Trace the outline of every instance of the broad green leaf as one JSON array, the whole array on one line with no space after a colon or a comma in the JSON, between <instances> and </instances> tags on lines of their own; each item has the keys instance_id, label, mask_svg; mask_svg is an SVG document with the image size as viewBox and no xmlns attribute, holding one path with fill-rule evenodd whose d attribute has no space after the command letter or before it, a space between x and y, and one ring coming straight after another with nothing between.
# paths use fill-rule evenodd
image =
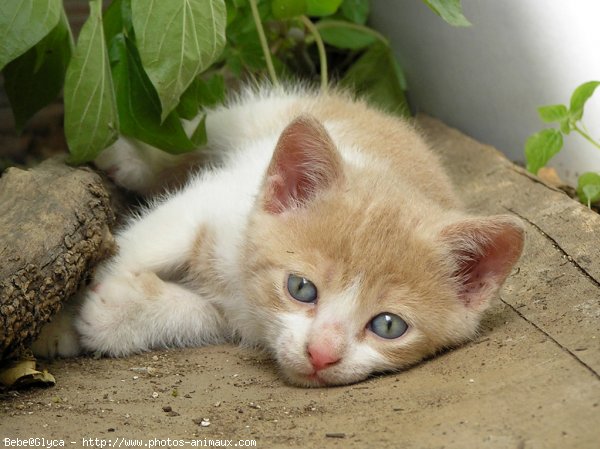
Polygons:
<instances>
[{"instance_id":1,"label":"broad green leaf","mask_svg":"<svg viewBox=\"0 0 600 449\"><path fill-rule=\"evenodd\" d=\"M450 25L460 27L470 26L471 24L463 14L460 0L423 0L426 5Z\"/></svg>"},{"instance_id":2,"label":"broad green leaf","mask_svg":"<svg viewBox=\"0 0 600 449\"><path fill-rule=\"evenodd\" d=\"M563 145L563 138L561 132L555 129L545 129L529 137L525 145L526 167L528 171L534 174L538 173L539 169L547 165L554 155L560 151Z\"/></svg>"},{"instance_id":3,"label":"broad green leaf","mask_svg":"<svg viewBox=\"0 0 600 449\"><path fill-rule=\"evenodd\" d=\"M307 6L307 15L315 17L319 17L328 16L334 14L339 8L343 0L306 0Z\"/></svg>"},{"instance_id":4,"label":"broad green leaf","mask_svg":"<svg viewBox=\"0 0 600 449\"><path fill-rule=\"evenodd\" d=\"M410 112L404 91L406 84L403 74L391 51L390 47L380 42L375 42L349 69L341 82L342 86L350 87L359 94L365 96L373 103L392 113L404 116L410 116Z\"/></svg>"},{"instance_id":5,"label":"broad green leaf","mask_svg":"<svg viewBox=\"0 0 600 449\"><path fill-rule=\"evenodd\" d=\"M36 44L58 25L62 9L62 0L1 0L0 5L0 71L7 64L24 53Z\"/></svg>"},{"instance_id":6,"label":"broad green leaf","mask_svg":"<svg viewBox=\"0 0 600 449\"><path fill-rule=\"evenodd\" d=\"M538 108L538 114L541 120L548 123L556 122L560 122L568 117L568 111L565 105L555 105L543 106Z\"/></svg>"},{"instance_id":7,"label":"broad green leaf","mask_svg":"<svg viewBox=\"0 0 600 449\"><path fill-rule=\"evenodd\" d=\"M370 11L370 5L369 0L344 0L340 8L343 16L350 21L355 23L364 25L367 21Z\"/></svg>"},{"instance_id":8,"label":"broad green leaf","mask_svg":"<svg viewBox=\"0 0 600 449\"><path fill-rule=\"evenodd\" d=\"M186 134L177 114L173 111L161 123L161 110L159 98L141 64L140 59L134 44L120 33L112 41L111 55L118 56L112 67L112 71L117 97L120 130L123 135L133 137L155 147L174 154L187 152L196 148Z\"/></svg>"},{"instance_id":9,"label":"broad green leaf","mask_svg":"<svg viewBox=\"0 0 600 449\"><path fill-rule=\"evenodd\" d=\"M158 94L162 107L161 120L165 119L170 112L178 105L179 99L195 77L211 65L220 55L225 43L226 11L224 0L171 0L165 1L143 0L132 0L132 15L137 44L143 66Z\"/></svg>"},{"instance_id":10,"label":"broad green leaf","mask_svg":"<svg viewBox=\"0 0 600 449\"><path fill-rule=\"evenodd\" d=\"M569 112L571 117L573 121L577 121L582 118L585 104L587 101L593 94L596 88L600 85L600 81L591 81L583 84L577 87L573 93L570 100L570 108Z\"/></svg>"},{"instance_id":11,"label":"broad green leaf","mask_svg":"<svg viewBox=\"0 0 600 449\"><path fill-rule=\"evenodd\" d=\"M307 5L306 0L271 0L271 7L273 15L276 19L287 19L303 15L307 12Z\"/></svg>"},{"instance_id":12,"label":"broad green leaf","mask_svg":"<svg viewBox=\"0 0 600 449\"><path fill-rule=\"evenodd\" d=\"M43 39L22 55L8 64L3 71L5 82L5 89L13 111L17 131L21 131L26 123L38 110L52 102L59 94L63 86L66 70L71 54L73 44L69 26L66 18L63 13L56 27Z\"/></svg>"},{"instance_id":13,"label":"broad green leaf","mask_svg":"<svg viewBox=\"0 0 600 449\"><path fill-rule=\"evenodd\" d=\"M325 19L318 22L317 27L324 42L337 48L353 50L363 49L374 43L377 39L373 34L361 27L342 21Z\"/></svg>"},{"instance_id":14,"label":"broad green leaf","mask_svg":"<svg viewBox=\"0 0 600 449\"><path fill-rule=\"evenodd\" d=\"M64 89L65 115L65 131L71 155L71 163L81 163L93 160L99 153L103 149L116 140L118 136L118 118L113 86L104 36L101 13L101 0L92 0L90 4L90 15L81 29L75 50L67 70Z\"/></svg>"},{"instance_id":15,"label":"broad green leaf","mask_svg":"<svg viewBox=\"0 0 600 449\"><path fill-rule=\"evenodd\" d=\"M588 205L588 207L593 203L600 201L600 173L586 172L581 175L578 180L578 184L577 191L579 198L581 202Z\"/></svg>"}]
</instances>

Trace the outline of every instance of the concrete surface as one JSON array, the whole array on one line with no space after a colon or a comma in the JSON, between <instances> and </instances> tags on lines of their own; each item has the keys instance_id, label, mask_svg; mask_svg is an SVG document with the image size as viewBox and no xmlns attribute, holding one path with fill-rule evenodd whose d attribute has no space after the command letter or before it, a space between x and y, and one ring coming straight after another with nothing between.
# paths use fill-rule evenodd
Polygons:
<instances>
[{"instance_id":1,"label":"concrete surface","mask_svg":"<svg viewBox=\"0 0 600 449\"><path fill-rule=\"evenodd\" d=\"M36 441L78 447L126 445L136 438L143 446L191 447L193 441L208 439L255 440L258 448L285 447L354 448L490 448L541 449L558 448L597 449L600 442L600 217L509 163L496 150L468 138L433 119L420 117L418 122L442 156L469 207L484 214L513 212L527 221L528 233L525 254L483 323L480 336L471 343L427 361L403 373L378 377L352 386L324 389L298 389L281 382L272 363L260 354L229 346L157 352L119 360L80 358L46 365L58 380L55 388L0 392L0 446L6 438L46 438ZM186 439L187 446L180 446L178 439Z\"/></svg>"}]
</instances>

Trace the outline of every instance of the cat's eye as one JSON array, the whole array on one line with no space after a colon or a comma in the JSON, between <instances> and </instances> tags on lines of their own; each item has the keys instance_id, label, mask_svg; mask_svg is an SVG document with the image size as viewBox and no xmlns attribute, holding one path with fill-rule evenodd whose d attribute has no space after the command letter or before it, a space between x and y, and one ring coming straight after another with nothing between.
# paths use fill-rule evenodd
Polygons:
<instances>
[{"instance_id":1,"label":"cat's eye","mask_svg":"<svg viewBox=\"0 0 600 449\"><path fill-rule=\"evenodd\" d=\"M287 288L290 295L295 299L301 302L308 303L314 303L317 299L317 289L315 285L309 280L303 277L291 274L289 274L287 282Z\"/></svg>"},{"instance_id":2,"label":"cat's eye","mask_svg":"<svg viewBox=\"0 0 600 449\"><path fill-rule=\"evenodd\" d=\"M408 329L408 324L401 318L395 314L384 312L374 317L368 324L368 328L377 335L386 339L394 339L403 335Z\"/></svg>"}]
</instances>

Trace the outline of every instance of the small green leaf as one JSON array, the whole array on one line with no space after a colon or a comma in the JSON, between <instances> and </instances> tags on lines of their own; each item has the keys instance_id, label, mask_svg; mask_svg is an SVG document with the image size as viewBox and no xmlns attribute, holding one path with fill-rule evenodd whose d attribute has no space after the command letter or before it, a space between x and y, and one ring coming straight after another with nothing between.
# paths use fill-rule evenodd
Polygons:
<instances>
[{"instance_id":1,"label":"small green leaf","mask_svg":"<svg viewBox=\"0 0 600 449\"><path fill-rule=\"evenodd\" d=\"M591 81L582 84L576 88L571 97L570 102L570 108L569 112L571 117L573 121L577 121L582 118L585 104L587 101L593 94L596 88L600 85L600 81Z\"/></svg>"},{"instance_id":2,"label":"small green leaf","mask_svg":"<svg viewBox=\"0 0 600 449\"><path fill-rule=\"evenodd\" d=\"M471 26L471 24L462 13L462 8L460 0L423 0L426 5L433 11L449 24L453 26L462 27Z\"/></svg>"},{"instance_id":3,"label":"small green leaf","mask_svg":"<svg viewBox=\"0 0 600 449\"><path fill-rule=\"evenodd\" d=\"M351 88L360 95L364 95L373 103L392 113L404 116L410 116L410 112L404 91L406 84L402 71L392 53L390 47L380 42L376 42L350 67L341 81L341 85Z\"/></svg>"},{"instance_id":4,"label":"small green leaf","mask_svg":"<svg viewBox=\"0 0 600 449\"><path fill-rule=\"evenodd\" d=\"M568 135L572 130L571 120L567 119L566 120L562 120L560 123L560 130L563 134Z\"/></svg>"},{"instance_id":5,"label":"small green leaf","mask_svg":"<svg viewBox=\"0 0 600 449\"><path fill-rule=\"evenodd\" d=\"M61 16L62 0L2 0L0 4L0 71L7 64L24 53L36 44L57 26Z\"/></svg>"},{"instance_id":6,"label":"small green leaf","mask_svg":"<svg viewBox=\"0 0 600 449\"><path fill-rule=\"evenodd\" d=\"M195 148L199 148L207 143L206 120L206 115L204 115L199 122L190 139L193 144L194 144Z\"/></svg>"},{"instance_id":7,"label":"small green leaf","mask_svg":"<svg viewBox=\"0 0 600 449\"><path fill-rule=\"evenodd\" d=\"M334 14L339 8L343 0L306 0L307 4L307 15L314 17L319 17L328 16Z\"/></svg>"},{"instance_id":8,"label":"small green leaf","mask_svg":"<svg viewBox=\"0 0 600 449\"><path fill-rule=\"evenodd\" d=\"M368 17L370 13L370 5L369 0L344 0L340 8L343 16L352 22L363 25L367 22Z\"/></svg>"},{"instance_id":9,"label":"small green leaf","mask_svg":"<svg viewBox=\"0 0 600 449\"><path fill-rule=\"evenodd\" d=\"M65 131L71 155L71 163L81 163L93 160L99 153L103 149L116 140L118 136L118 118L113 86L103 31L100 0L92 0L90 4L90 15L81 29L75 50L67 70L64 89L65 117Z\"/></svg>"},{"instance_id":10,"label":"small green leaf","mask_svg":"<svg viewBox=\"0 0 600 449\"><path fill-rule=\"evenodd\" d=\"M226 10L224 0L172 0L164 1L142 0L132 0L132 16L137 45L143 65L159 96L162 107L161 119L164 120L177 105L181 96L195 77L211 65L220 55L225 43Z\"/></svg>"},{"instance_id":11,"label":"small green leaf","mask_svg":"<svg viewBox=\"0 0 600 449\"><path fill-rule=\"evenodd\" d=\"M198 96L200 105L204 107L212 107L222 103L225 99L226 88L225 87L225 81L223 76L219 74L216 74L205 80L200 80L198 87Z\"/></svg>"},{"instance_id":12,"label":"small green leaf","mask_svg":"<svg viewBox=\"0 0 600 449\"><path fill-rule=\"evenodd\" d=\"M568 117L568 111L566 106L560 104L556 105L543 106L538 108L538 114L541 120L548 123L556 122L560 122Z\"/></svg>"},{"instance_id":13,"label":"small green leaf","mask_svg":"<svg viewBox=\"0 0 600 449\"><path fill-rule=\"evenodd\" d=\"M353 24L342 21L325 19L318 22L317 28L324 42L337 48L343 49L356 50L362 49L374 43L377 39L373 34L364 29L358 28L354 28Z\"/></svg>"},{"instance_id":14,"label":"small green leaf","mask_svg":"<svg viewBox=\"0 0 600 449\"><path fill-rule=\"evenodd\" d=\"M197 77L182 96L180 103L177 108L177 112L181 118L188 120L195 118L198 114L200 108L205 108L214 106L223 102L225 98L225 84L223 76L219 74L215 74L206 80L201 76Z\"/></svg>"},{"instance_id":15,"label":"small green leaf","mask_svg":"<svg viewBox=\"0 0 600 449\"><path fill-rule=\"evenodd\" d=\"M593 203L600 201L600 173L586 172L581 175L578 180L578 184L577 191L579 198L581 202L588 205L588 207Z\"/></svg>"},{"instance_id":16,"label":"small green leaf","mask_svg":"<svg viewBox=\"0 0 600 449\"><path fill-rule=\"evenodd\" d=\"M553 156L559 152L563 145L563 138L561 132L555 129L551 128L549 129L545 129L529 137L525 146L525 153L527 164L526 168L530 172L535 174L551 160Z\"/></svg>"},{"instance_id":17,"label":"small green leaf","mask_svg":"<svg viewBox=\"0 0 600 449\"><path fill-rule=\"evenodd\" d=\"M70 59L73 45L69 26L63 11L61 19L53 30L44 38L33 47L16 59L10 62L3 70L5 81L5 89L13 111L17 132L21 131L28 120L40 109L56 99L63 86L68 63Z\"/></svg>"},{"instance_id":18,"label":"small green leaf","mask_svg":"<svg viewBox=\"0 0 600 449\"><path fill-rule=\"evenodd\" d=\"M110 54L118 54L117 62L113 65L112 70L117 96L117 102L120 128L123 135L130 136L162 150L175 154L187 152L196 148L187 136L177 114L173 111L161 123L161 110L159 98L142 66L137 50L130 39L120 34L113 39L113 48Z\"/></svg>"},{"instance_id":19,"label":"small green leaf","mask_svg":"<svg viewBox=\"0 0 600 449\"><path fill-rule=\"evenodd\" d=\"M306 0L271 0L271 7L273 15L276 19L288 19L299 16L304 15L307 11L307 5Z\"/></svg>"}]
</instances>

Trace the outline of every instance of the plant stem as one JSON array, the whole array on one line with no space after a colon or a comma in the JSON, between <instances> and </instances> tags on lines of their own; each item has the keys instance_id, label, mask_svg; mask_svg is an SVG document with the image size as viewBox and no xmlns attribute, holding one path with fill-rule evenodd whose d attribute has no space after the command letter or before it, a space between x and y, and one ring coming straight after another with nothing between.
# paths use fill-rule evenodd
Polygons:
<instances>
[{"instance_id":1,"label":"plant stem","mask_svg":"<svg viewBox=\"0 0 600 449\"><path fill-rule=\"evenodd\" d=\"M270 78L272 82L277 87L279 83L274 67L270 51L262 23L258 10L256 0L249 0L250 5L252 10L252 14L259 37L260 42L267 66Z\"/></svg>"},{"instance_id":2,"label":"plant stem","mask_svg":"<svg viewBox=\"0 0 600 449\"><path fill-rule=\"evenodd\" d=\"M387 46L389 46L389 42L387 38L380 33L366 26L349 22L338 20L328 20L324 21L321 21L316 24L315 27L320 30L328 28L345 28L357 30L373 36L379 40Z\"/></svg>"},{"instance_id":3,"label":"plant stem","mask_svg":"<svg viewBox=\"0 0 600 449\"><path fill-rule=\"evenodd\" d=\"M597 142L583 130L580 128L575 124L573 129L597 148L600 149L600 143Z\"/></svg>"},{"instance_id":4,"label":"plant stem","mask_svg":"<svg viewBox=\"0 0 600 449\"><path fill-rule=\"evenodd\" d=\"M316 27L308 17L303 15L301 18L304 24L313 36L317 45L318 50L319 54L321 73L321 92L326 93L328 89L328 75L327 60L324 43Z\"/></svg>"}]
</instances>

